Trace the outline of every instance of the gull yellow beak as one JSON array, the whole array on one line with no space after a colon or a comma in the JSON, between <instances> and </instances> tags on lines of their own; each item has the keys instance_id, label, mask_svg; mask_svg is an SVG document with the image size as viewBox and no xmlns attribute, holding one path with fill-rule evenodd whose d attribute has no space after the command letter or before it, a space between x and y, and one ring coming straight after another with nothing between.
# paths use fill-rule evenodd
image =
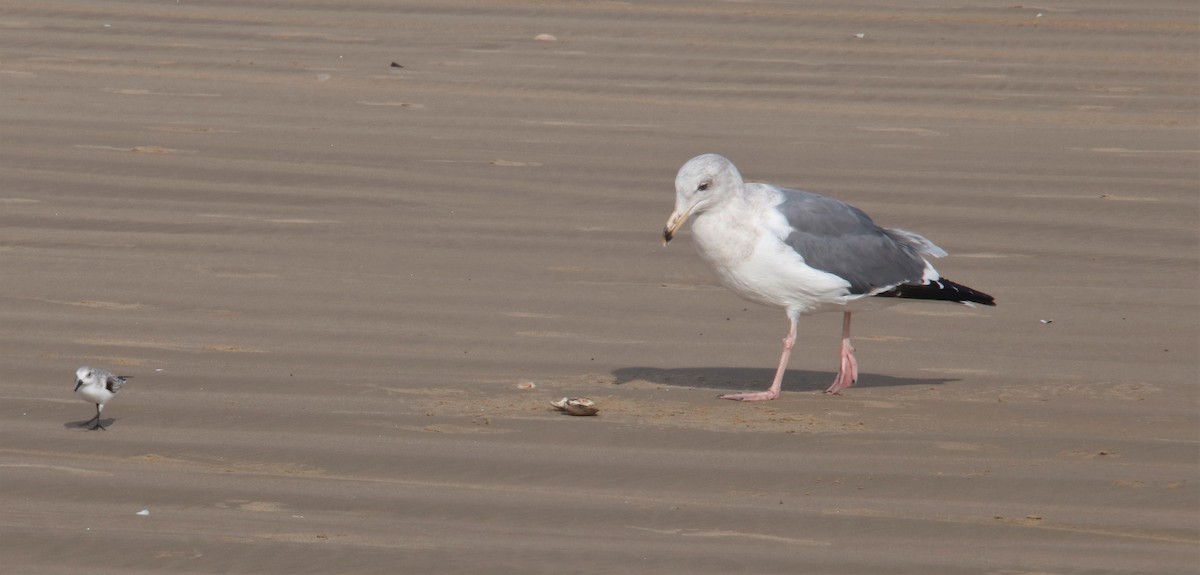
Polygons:
<instances>
[{"instance_id":1,"label":"gull yellow beak","mask_svg":"<svg viewBox=\"0 0 1200 575\"><path fill-rule=\"evenodd\" d=\"M683 224L687 219L690 214L690 211L681 213L676 210L669 218L663 231L663 245L665 246L672 240L675 233Z\"/></svg>"}]
</instances>

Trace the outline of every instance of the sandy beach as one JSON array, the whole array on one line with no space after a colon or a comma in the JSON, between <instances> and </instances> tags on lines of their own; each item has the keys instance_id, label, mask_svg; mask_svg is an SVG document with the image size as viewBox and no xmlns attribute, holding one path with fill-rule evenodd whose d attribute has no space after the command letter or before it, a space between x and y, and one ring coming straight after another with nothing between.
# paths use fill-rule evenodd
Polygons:
<instances>
[{"instance_id":1,"label":"sandy beach","mask_svg":"<svg viewBox=\"0 0 1200 575\"><path fill-rule=\"evenodd\" d=\"M13 1L0 8L0 564L6 573L355 573L1034 574L1197 573L1200 548L1200 6L1179 0L1016 3L992 2L501 2ZM758 403L719 401L719 393L766 388L788 327L783 311L748 303L722 287L696 254L686 227L667 248L660 243L680 164L706 151L730 157L746 178L826 194L859 206L882 225L919 231L951 254L935 263L944 276L996 296L996 309L916 302L854 317L861 381L839 397L821 394L837 371L840 314L804 317L780 400ZM75 368L84 364L133 377L104 413L105 432L80 427L96 409L72 395ZM564 396L593 398L598 417L566 417L548 404Z\"/></svg>"}]
</instances>

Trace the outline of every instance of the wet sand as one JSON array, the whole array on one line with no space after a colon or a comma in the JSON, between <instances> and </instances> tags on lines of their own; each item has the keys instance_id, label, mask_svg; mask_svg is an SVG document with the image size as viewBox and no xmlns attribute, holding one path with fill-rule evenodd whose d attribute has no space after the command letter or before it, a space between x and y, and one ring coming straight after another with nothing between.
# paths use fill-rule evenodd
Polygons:
<instances>
[{"instance_id":1,"label":"wet sand","mask_svg":"<svg viewBox=\"0 0 1200 575\"><path fill-rule=\"evenodd\" d=\"M1046 5L700 2L351 2L8 2L0 16L0 561L10 573L1194 573L1200 558L1200 243L1199 9L1181 1L1058 3ZM716 400L718 393L767 387L788 325L781 311L747 303L717 285L683 233L666 249L659 242L680 164L705 151L729 156L747 178L832 195L861 207L883 225L919 231L952 254L936 263L944 276L997 296L997 309L915 303L855 317L860 383L839 397L821 394L836 370L840 315L804 318L781 400L757 405ZM70 394L78 365L100 366L134 378L104 412L105 432L79 428L94 409ZM568 395L594 398L599 417L561 416L547 402Z\"/></svg>"}]
</instances>

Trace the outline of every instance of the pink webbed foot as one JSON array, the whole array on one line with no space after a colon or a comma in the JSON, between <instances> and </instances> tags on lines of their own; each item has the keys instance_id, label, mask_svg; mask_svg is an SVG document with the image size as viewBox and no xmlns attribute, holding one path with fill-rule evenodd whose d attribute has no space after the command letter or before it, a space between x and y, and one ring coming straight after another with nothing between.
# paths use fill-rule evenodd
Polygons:
<instances>
[{"instance_id":1,"label":"pink webbed foot","mask_svg":"<svg viewBox=\"0 0 1200 575\"><path fill-rule=\"evenodd\" d=\"M824 393L831 394L839 394L841 390L851 387L858 380L858 367L854 352L854 348L850 342L851 312L844 313L842 345L841 346L839 371L834 381Z\"/></svg>"},{"instance_id":2,"label":"pink webbed foot","mask_svg":"<svg viewBox=\"0 0 1200 575\"><path fill-rule=\"evenodd\" d=\"M854 349L847 340L843 345L841 355L841 362L837 376L825 393L830 394L839 394L841 390L848 388L857 382L858 376L858 367L856 359L854 355Z\"/></svg>"},{"instance_id":3,"label":"pink webbed foot","mask_svg":"<svg viewBox=\"0 0 1200 575\"><path fill-rule=\"evenodd\" d=\"M739 401L765 401L777 399L781 394L782 381L796 336L796 325L800 314L789 310L788 315L790 326L789 332L783 341L783 348L776 374L771 386L765 391L757 392L746 392L720 395L718 398Z\"/></svg>"},{"instance_id":4,"label":"pink webbed foot","mask_svg":"<svg viewBox=\"0 0 1200 575\"><path fill-rule=\"evenodd\" d=\"M724 394L718 397L722 399L740 401L764 401L777 399L779 396L779 392L774 390L769 390L760 392L748 392L729 394Z\"/></svg>"}]
</instances>

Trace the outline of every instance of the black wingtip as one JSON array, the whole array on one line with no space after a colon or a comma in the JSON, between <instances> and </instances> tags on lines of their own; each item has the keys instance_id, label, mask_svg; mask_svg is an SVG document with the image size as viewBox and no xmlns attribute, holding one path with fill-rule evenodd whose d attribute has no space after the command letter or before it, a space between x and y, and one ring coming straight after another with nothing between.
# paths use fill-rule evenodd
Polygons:
<instances>
[{"instance_id":1,"label":"black wingtip","mask_svg":"<svg viewBox=\"0 0 1200 575\"><path fill-rule=\"evenodd\" d=\"M875 295L879 297L893 297L911 299L933 300L994 306L996 305L994 297L990 295L948 280L944 278L925 284L903 284L887 291Z\"/></svg>"}]
</instances>

